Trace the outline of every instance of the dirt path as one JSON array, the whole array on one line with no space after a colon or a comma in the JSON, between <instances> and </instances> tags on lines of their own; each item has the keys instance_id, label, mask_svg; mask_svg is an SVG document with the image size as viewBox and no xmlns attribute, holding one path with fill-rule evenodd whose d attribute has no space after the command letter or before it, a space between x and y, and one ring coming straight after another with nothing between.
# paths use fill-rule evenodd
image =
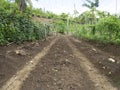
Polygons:
<instances>
[{"instance_id":1,"label":"dirt path","mask_svg":"<svg viewBox=\"0 0 120 90\"><path fill-rule=\"evenodd\" d=\"M45 49L40 52L25 66L12 77L0 90L119 90L111 85L111 84L103 74L102 76L98 69L96 69L92 63L90 61L82 52L77 49L75 44L73 42L75 39L73 41L66 36L60 36L53 40L50 45L48 45Z\"/></svg>"},{"instance_id":2,"label":"dirt path","mask_svg":"<svg viewBox=\"0 0 120 90\"><path fill-rule=\"evenodd\" d=\"M117 90L117 88L114 88L111 84L106 78L106 77L100 74L98 70L94 67L92 63L90 63L88 59L80 52L79 52L71 42L69 39L65 39L68 37L64 37L62 36L52 47L46 56L39 62L34 71L32 71L30 76L24 83L21 89L22 90Z\"/></svg>"},{"instance_id":3,"label":"dirt path","mask_svg":"<svg viewBox=\"0 0 120 90\"><path fill-rule=\"evenodd\" d=\"M67 43L65 38L62 35L59 40L53 45L48 53L45 57L41 59L41 62L39 62L34 71L32 71L29 77L30 78L27 78L22 87L21 90L95 90L94 88L94 84L89 78L86 72L81 68L79 63L78 61L79 59L74 56L71 49L70 48Z\"/></svg>"},{"instance_id":4,"label":"dirt path","mask_svg":"<svg viewBox=\"0 0 120 90\"><path fill-rule=\"evenodd\" d=\"M19 71L4 85L3 86L0 90L19 90L21 86L21 85L26 78L27 78L30 73L34 68L35 66L43 56L45 56L50 49L52 45L56 42L57 39L55 39L51 42L50 46L49 44L46 48L43 49L45 50L43 50L39 53L31 60L30 61L30 62Z\"/></svg>"}]
</instances>

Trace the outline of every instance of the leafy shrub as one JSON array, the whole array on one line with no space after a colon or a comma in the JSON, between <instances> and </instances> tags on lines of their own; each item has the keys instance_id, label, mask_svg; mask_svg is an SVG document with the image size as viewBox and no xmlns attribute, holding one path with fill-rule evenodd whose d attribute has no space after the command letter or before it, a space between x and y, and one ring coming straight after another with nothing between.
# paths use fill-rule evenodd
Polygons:
<instances>
[{"instance_id":1,"label":"leafy shrub","mask_svg":"<svg viewBox=\"0 0 120 90\"><path fill-rule=\"evenodd\" d=\"M79 35L77 36L83 37L85 38L94 40L106 43L112 43L119 44L120 42L120 19L114 16L110 16L108 17L102 18L93 26L88 25L84 24L86 25L79 25L81 28L78 29L79 32L75 32L74 35ZM92 29L93 29L92 27L94 27L94 31L94 32L91 33L91 29L93 31Z\"/></svg>"},{"instance_id":2,"label":"leafy shrub","mask_svg":"<svg viewBox=\"0 0 120 90\"><path fill-rule=\"evenodd\" d=\"M58 29L57 27L58 30L58 33L64 34L66 29L66 25L65 24L62 20L58 22L57 25Z\"/></svg>"},{"instance_id":3,"label":"leafy shrub","mask_svg":"<svg viewBox=\"0 0 120 90\"><path fill-rule=\"evenodd\" d=\"M32 15L29 9L28 9L22 14L14 8L16 10L9 10L8 5L13 5L9 3L10 2L4 1L5 2L8 4L3 8L4 7L0 7L0 23L1 21L0 26L0 45L1 45L11 42L20 43L24 41L33 41L33 40L45 38L45 32L47 36L48 34L50 29L48 25L45 25L45 27L42 23L38 22L33 22L31 18L31 14ZM46 29L46 33L45 31Z\"/></svg>"},{"instance_id":4,"label":"leafy shrub","mask_svg":"<svg viewBox=\"0 0 120 90\"><path fill-rule=\"evenodd\" d=\"M103 18L101 19L96 26L96 28L99 34L104 35L110 39L115 39L119 38L120 34L120 20L114 16L109 16L111 17Z\"/></svg>"}]
</instances>

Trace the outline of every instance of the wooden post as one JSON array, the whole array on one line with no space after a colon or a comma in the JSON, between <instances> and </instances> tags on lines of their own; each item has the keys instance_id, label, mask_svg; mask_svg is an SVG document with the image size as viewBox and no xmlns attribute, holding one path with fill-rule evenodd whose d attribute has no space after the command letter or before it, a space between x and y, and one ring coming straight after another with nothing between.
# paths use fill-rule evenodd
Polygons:
<instances>
[{"instance_id":1,"label":"wooden post","mask_svg":"<svg viewBox=\"0 0 120 90\"><path fill-rule=\"evenodd\" d=\"M46 40L47 35L46 28L46 24L44 22L44 27L45 35L44 33L45 39Z\"/></svg>"}]
</instances>

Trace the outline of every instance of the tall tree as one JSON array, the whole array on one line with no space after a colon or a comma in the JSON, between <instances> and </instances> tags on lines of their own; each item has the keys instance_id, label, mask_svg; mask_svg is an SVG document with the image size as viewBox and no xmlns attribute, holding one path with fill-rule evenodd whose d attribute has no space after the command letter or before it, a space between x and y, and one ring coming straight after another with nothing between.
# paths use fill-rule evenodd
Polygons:
<instances>
[{"instance_id":1,"label":"tall tree","mask_svg":"<svg viewBox=\"0 0 120 90\"><path fill-rule=\"evenodd\" d=\"M22 12L26 9L27 5L27 4L31 6L32 6L32 4L31 0L15 0L15 1L17 4L21 12Z\"/></svg>"}]
</instances>

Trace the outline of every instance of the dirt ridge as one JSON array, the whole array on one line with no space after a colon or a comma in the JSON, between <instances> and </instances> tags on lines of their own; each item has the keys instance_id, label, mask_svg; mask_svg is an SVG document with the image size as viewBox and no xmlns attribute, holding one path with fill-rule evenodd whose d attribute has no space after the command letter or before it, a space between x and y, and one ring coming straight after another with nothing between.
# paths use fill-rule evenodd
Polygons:
<instances>
[{"instance_id":1,"label":"dirt ridge","mask_svg":"<svg viewBox=\"0 0 120 90\"><path fill-rule=\"evenodd\" d=\"M92 59L87 57L86 55L90 56L88 55L90 54L85 54L83 50L79 50L79 47L82 47L82 41L75 39L75 38L64 35L59 35L54 38L56 39L52 39L51 43L47 44L40 52L38 49L37 55L35 52L35 56L31 58L33 59L29 59L26 61L30 60L25 66L14 75L7 82L0 90L119 90L116 86L115 88L103 73L102 75L100 71L96 66L95 68L95 64L91 62ZM97 49L91 46L89 50L94 49L95 51L99 51ZM75 41L76 42L81 42L77 44L73 42ZM87 50L89 49L88 47Z\"/></svg>"},{"instance_id":2,"label":"dirt ridge","mask_svg":"<svg viewBox=\"0 0 120 90\"><path fill-rule=\"evenodd\" d=\"M80 52L76 49L75 45L73 45L71 41L67 38L66 39L67 41L69 46L70 46L74 54L78 59L79 57L81 61L80 61L82 68L83 66L84 71L86 71L91 79L96 85L96 90L118 90L116 87L112 86L112 84L108 81L106 77L100 74L100 73L88 59Z\"/></svg>"},{"instance_id":3,"label":"dirt ridge","mask_svg":"<svg viewBox=\"0 0 120 90\"><path fill-rule=\"evenodd\" d=\"M19 71L9 80L8 80L6 84L4 85L3 86L0 90L19 90L21 85L25 79L29 76L30 72L34 69L35 65L41 60L41 58L45 56L52 46L54 43L55 45L55 43L58 38L57 38L52 41L51 42L49 46L48 44L48 46L43 49L45 50L43 50L39 53L31 60L30 61L30 62Z\"/></svg>"}]
</instances>

